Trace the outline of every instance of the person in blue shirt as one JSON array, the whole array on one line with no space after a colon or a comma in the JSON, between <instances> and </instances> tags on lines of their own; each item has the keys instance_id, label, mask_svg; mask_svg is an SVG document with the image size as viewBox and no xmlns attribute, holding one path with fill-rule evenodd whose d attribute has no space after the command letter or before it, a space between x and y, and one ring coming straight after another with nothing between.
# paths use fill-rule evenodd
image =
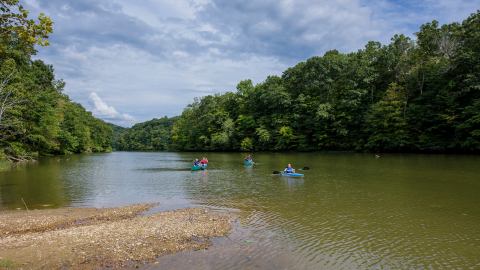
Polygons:
<instances>
[{"instance_id":1,"label":"person in blue shirt","mask_svg":"<svg viewBox=\"0 0 480 270\"><path fill-rule=\"evenodd\" d=\"M291 167L293 166L290 164L288 164L286 168L284 170L285 173L295 173L295 169Z\"/></svg>"},{"instance_id":2,"label":"person in blue shirt","mask_svg":"<svg viewBox=\"0 0 480 270\"><path fill-rule=\"evenodd\" d=\"M196 166L200 166L200 161L198 159L198 158L194 160L193 165Z\"/></svg>"}]
</instances>

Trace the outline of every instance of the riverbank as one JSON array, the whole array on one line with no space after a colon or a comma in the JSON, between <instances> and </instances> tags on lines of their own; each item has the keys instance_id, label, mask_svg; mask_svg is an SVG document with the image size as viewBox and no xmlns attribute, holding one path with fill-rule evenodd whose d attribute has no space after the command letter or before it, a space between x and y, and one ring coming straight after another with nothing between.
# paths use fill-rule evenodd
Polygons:
<instances>
[{"instance_id":1,"label":"riverbank","mask_svg":"<svg viewBox=\"0 0 480 270\"><path fill-rule=\"evenodd\" d=\"M92 269L102 267L134 267L139 264L150 262L159 256L183 250L202 249L210 245L209 238L227 235L231 228L231 219L229 215L217 213L206 209L196 208L191 208L146 215L139 215L154 206L150 204L143 204L117 208L96 209L92 208L71 208L25 211L10 211L0 212L0 268L13 269L58 269L62 268L75 269Z\"/></svg>"},{"instance_id":2,"label":"riverbank","mask_svg":"<svg viewBox=\"0 0 480 270\"><path fill-rule=\"evenodd\" d=\"M27 158L19 158L5 155L2 149L0 149L0 172L8 171L9 170L16 166L25 164L33 162L37 162L37 156L33 157L34 156L30 156Z\"/></svg>"},{"instance_id":3,"label":"riverbank","mask_svg":"<svg viewBox=\"0 0 480 270\"><path fill-rule=\"evenodd\" d=\"M6 156L0 148L0 172L6 171L7 170L11 168L12 162L9 160L8 160Z\"/></svg>"}]
</instances>

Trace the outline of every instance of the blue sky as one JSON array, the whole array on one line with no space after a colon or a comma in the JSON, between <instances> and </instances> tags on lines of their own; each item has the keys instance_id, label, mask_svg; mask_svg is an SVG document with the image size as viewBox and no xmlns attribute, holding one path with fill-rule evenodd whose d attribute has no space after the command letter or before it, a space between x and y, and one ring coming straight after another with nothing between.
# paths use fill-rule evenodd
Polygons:
<instances>
[{"instance_id":1,"label":"blue sky","mask_svg":"<svg viewBox=\"0 0 480 270\"><path fill-rule=\"evenodd\" d=\"M54 20L55 25L50 47L40 48L37 57L54 66L57 78L63 78L67 83L65 91L74 101L79 102L98 117L116 124L127 126L157 117L179 115L185 106L193 101L194 97L234 90L239 80L252 79L256 84L272 74L280 75L282 71L298 62L331 49L347 52L361 49L369 39L386 43L395 33L402 33L412 37L421 24L435 19L443 23L460 21L480 8L480 0L428 0L422 1L404 0L313 0L256 0L252 1L232 0L144 0L140 1L122 0L23 0L24 5L35 15L42 11Z\"/></svg>"}]
</instances>

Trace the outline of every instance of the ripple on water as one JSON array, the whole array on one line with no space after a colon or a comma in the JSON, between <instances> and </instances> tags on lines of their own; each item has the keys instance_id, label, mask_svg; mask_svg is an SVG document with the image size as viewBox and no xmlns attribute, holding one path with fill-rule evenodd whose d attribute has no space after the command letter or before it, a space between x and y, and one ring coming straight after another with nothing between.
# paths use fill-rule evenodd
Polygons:
<instances>
[{"instance_id":1,"label":"ripple on water","mask_svg":"<svg viewBox=\"0 0 480 270\"><path fill-rule=\"evenodd\" d=\"M268 153L255 155L258 167L244 168L241 154L229 153L209 153L210 164L208 171L190 172L190 162L195 153L111 153L113 154L72 156L68 162L61 160L0 175L1 203L14 207L23 207L14 200L23 196L27 203L34 205L116 206L140 202L160 202L159 210L200 205L221 209L238 209L238 226L229 238L215 240L215 245L206 251L190 252L169 256L159 262L163 269L206 269L462 269L479 269L480 239L480 202L479 191L480 159L473 157L412 156L392 155L373 160L370 155L342 154L274 154ZM303 179L292 179L272 175L272 171L292 162L310 166Z\"/></svg>"}]
</instances>

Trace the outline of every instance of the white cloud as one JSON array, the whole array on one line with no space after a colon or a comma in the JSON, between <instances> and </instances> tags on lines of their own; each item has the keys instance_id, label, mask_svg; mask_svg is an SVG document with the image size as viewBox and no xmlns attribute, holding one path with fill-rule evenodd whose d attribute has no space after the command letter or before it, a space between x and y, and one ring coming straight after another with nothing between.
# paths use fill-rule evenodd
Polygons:
<instances>
[{"instance_id":1,"label":"white cloud","mask_svg":"<svg viewBox=\"0 0 480 270\"><path fill-rule=\"evenodd\" d=\"M92 111L95 116L105 119L114 121L120 124L129 124L133 123L135 119L131 115L124 113L120 113L112 106L110 106L106 103L99 97L97 93L91 92L89 96L90 99L93 103L93 109Z\"/></svg>"},{"instance_id":2,"label":"white cloud","mask_svg":"<svg viewBox=\"0 0 480 270\"><path fill-rule=\"evenodd\" d=\"M96 93L92 92L89 97L93 101L94 105L94 113L98 115L105 116L110 118L114 118L118 116L119 114L114 107L107 105Z\"/></svg>"},{"instance_id":3,"label":"white cloud","mask_svg":"<svg viewBox=\"0 0 480 270\"><path fill-rule=\"evenodd\" d=\"M133 17L137 17L141 18L152 26L158 26L162 19L170 18L195 19L197 12L203 10L206 5L209 4L209 1L176 0L165 0L161 1L149 0L143 0L141 4L135 1L127 0L114 0L117 4L121 5L123 12Z\"/></svg>"},{"instance_id":4,"label":"white cloud","mask_svg":"<svg viewBox=\"0 0 480 270\"><path fill-rule=\"evenodd\" d=\"M65 92L75 100L83 104L100 118L117 123L117 110L135 116L135 121L144 121L155 117L179 115L185 106L193 101L194 97L202 96L235 89L236 84L242 79L251 79L255 82L260 82L270 74L278 74L288 66L274 57L251 55L245 55L240 59L231 59L222 55L222 51L214 48L202 55L186 55L182 52L173 53L170 58L160 59L145 51L137 50L129 45L117 45L108 47L91 47L86 50L74 46L59 48L62 52L68 52L69 57L64 56L60 59L54 58L47 61L55 60L56 75L67 80ZM108 97L108 104L104 101L100 97ZM52 45L51 49L57 50L57 45Z\"/></svg>"}]
</instances>

